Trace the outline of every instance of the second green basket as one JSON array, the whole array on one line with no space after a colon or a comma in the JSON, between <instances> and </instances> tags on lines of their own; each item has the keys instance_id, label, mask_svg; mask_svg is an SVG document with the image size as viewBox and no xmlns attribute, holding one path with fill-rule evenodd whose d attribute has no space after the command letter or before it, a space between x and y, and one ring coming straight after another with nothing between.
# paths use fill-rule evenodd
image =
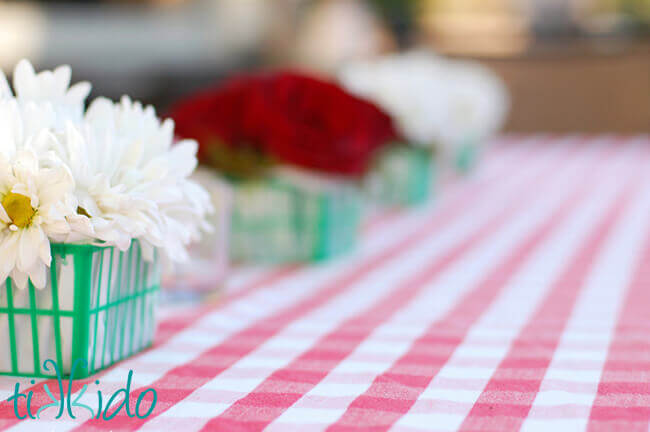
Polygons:
<instances>
[{"instance_id":1,"label":"second green basket","mask_svg":"<svg viewBox=\"0 0 650 432\"><path fill-rule=\"evenodd\" d=\"M361 209L361 198L357 186L349 183L291 170L279 170L262 179L233 182L233 207L231 230L231 255L234 260L248 262L298 262L319 261L335 257L352 249L356 242Z\"/></svg>"}]
</instances>

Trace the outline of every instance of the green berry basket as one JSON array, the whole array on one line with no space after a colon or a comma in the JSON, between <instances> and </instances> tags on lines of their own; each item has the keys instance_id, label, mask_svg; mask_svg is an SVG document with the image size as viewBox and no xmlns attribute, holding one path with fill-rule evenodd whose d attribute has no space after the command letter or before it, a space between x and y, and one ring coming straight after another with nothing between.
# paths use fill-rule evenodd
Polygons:
<instances>
[{"instance_id":1,"label":"green berry basket","mask_svg":"<svg viewBox=\"0 0 650 432\"><path fill-rule=\"evenodd\" d=\"M43 365L46 360L55 360L63 376L70 375L73 363L82 364L87 367L76 367L73 378L85 378L150 346L155 332L155 306L160 285L161 267L157 252L152 262L146 262L142 257L142 250L138 242L133 242L129 250L123 253L112 247L56 244L52 245L52 262L46 287L39 291L30 284L24 291L14 287L10 278L0 286L0 340L7 345L0 352L0 375L47 378L56 376L53 368L44 369Z\"/></svg>"},{"instance_id":2,"label":"green berry basket","mask_svg":"<svg viewBox=\"0 0 650 432\"><path fill-rule=\"evenodd\" d=\"M261 179L237 181L233 182L233 204L231 224L231 256L234 261L271 263L288 262L310 262L326 260L344 254L355 246L360 221L361 205L361 195L356 185L344 180L337 180L290 169L280 169Z\"/></svg>"},{"instance_id":3,"label":"green berry basket","mask_svg":"<svg viewBox=\"0 0 650 432\"><path fill-rule=\"evenodd\" d=\"M466 140L456 151L454 157L454 164L457 171L462 174L466 174L472 171L477 164L480 157L480 150L478 144L471 140Z\"/></svg>"},{"instance_id":4,"label":"green berry basket","mask_svg":"<svg viewBox=\"0 0 650 432\"><path fill-rule=\"evenodd\" d=\"M366 178L365 187L368 195L373 201L386 206L411 206L420 204L427 201L433 193L435 174L434 154L430 149L400 144L394 144L384 149L376 160L372 170Z\"/></svg>"}]
</instances>

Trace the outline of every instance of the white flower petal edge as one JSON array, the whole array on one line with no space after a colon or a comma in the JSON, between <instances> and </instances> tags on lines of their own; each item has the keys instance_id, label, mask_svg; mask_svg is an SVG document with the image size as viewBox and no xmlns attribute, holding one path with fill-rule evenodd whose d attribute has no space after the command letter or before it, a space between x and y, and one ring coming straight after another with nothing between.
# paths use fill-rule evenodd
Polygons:
<instances>
[{"instance_id":1,"label":"white flower petal edge","mask_svg":"<svg viewBox=\"0 0 650 432\"><path fill-rule=\"evenodd\" d=\"M12 93L7 79L6 76L2 70L0 70L0 99L3 98L8 98L12 96Z\"/></svg>"},{"instance_id":2,"label":"white flower petal edge","mask_svg":"<svg viewBox=\"0 0 650 432\"><path fill-rule=\"evenodd\" d=\"M68 65L61 66L52 71L48 70L36 73L30 62L22 59L17 65L14 72L14 86L17 100L22 103L37 102L44 102L52 104L59 118L59 124L63 124L67 120L72 119L79 122L83 115L85 101L91 90L91 85L87 82L81 82L70 87L71 75L71 69Z\"/></svg>"}]
</instances>

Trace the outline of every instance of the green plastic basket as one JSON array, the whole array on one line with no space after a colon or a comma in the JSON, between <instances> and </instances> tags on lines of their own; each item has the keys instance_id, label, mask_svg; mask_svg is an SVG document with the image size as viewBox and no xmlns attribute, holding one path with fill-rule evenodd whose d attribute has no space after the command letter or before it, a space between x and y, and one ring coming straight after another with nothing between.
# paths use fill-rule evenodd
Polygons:
<instances>
[{"instance_id":1,"label":"green plastic basket","mask_svg":"<svg viewBox=\"0 0 650 432\"><path fill-rule=\"evenodd\" d=\"M454 164L457 171L463 174L469 173L474 169L478 162L480 156L480 152L479 147L475 142L471 141L467 141L456 151Z\"/></svg>"},{"instance_id":2,"label":"green plastic basket","mask_svg":"<svg viewBox=\"0 0 650 432\"><path fill-rule=\"evenodd\" d=\"M396 144L388 147L380 154L366 180L365 189L372 200L386 206L413 206L427 201L432 194L435 172L434 157L432 151L424 148L400 144Z\"/></svg>"},{"instance_id":3,"label":"green plastic basket","mask_svg":"<svg viewBox=\"0 0 650 432\"><path fill-rule=\"evenodd\" d=\"M308 175L302 177L288 176L280 172L263 179L233 182L233 205L231 227L231 256L233 260L247 262L305 262L326 260L342 254L352 249L356 242L361 210L361 198L358 187L347 182L331 181L321 179L315 180Z\"/></svg>"},{"instance_id":4,"label":"green plastic basket","mask_svg":"<svg viewBox=\"0 0 650 432\"><path fill-rule=\"evenodd\" d=\"M127 252L121 252L112 247L52 244L52 262L46 288L37 291L31 284L24 290L17 289L9 279L0 286L0 339L6 346L0 353L0 375L35 377L55 377L53 368L44 371L43 364L46 360L55 360L63 376L68 376L74 363L83 360L89 367L75 369L74 378L84 378L142 350L152 343L155 330L155 306L161 278L160 261L156 253L153 262L144 262L140 245L135 241Z\"/></svg>"}]
</instances>

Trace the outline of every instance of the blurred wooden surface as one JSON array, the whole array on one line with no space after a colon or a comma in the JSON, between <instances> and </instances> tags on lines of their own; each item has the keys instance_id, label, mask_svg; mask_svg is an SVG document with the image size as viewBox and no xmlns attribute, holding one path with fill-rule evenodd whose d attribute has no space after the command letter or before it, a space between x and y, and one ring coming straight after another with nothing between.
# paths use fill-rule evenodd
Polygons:
<instances>
[{"instance_id":1,"label":"blurred wooden surface","mask_svg":"<svg viewBox=\"0 0 650 432\"><path fill-rule=\"evenodd\" d=\"M575 43L568 43L561 46L547 47L541 46L522 56L504 59L483 59L484 63L493 68L505 79L512 96L512 108L506 131L515 132L537 132L542 130L552 132L625 133L650 132L650 42L636 42L609 46L599 45L596 51L593 45L587 46Z\"/></svg>"}]
</instances>

